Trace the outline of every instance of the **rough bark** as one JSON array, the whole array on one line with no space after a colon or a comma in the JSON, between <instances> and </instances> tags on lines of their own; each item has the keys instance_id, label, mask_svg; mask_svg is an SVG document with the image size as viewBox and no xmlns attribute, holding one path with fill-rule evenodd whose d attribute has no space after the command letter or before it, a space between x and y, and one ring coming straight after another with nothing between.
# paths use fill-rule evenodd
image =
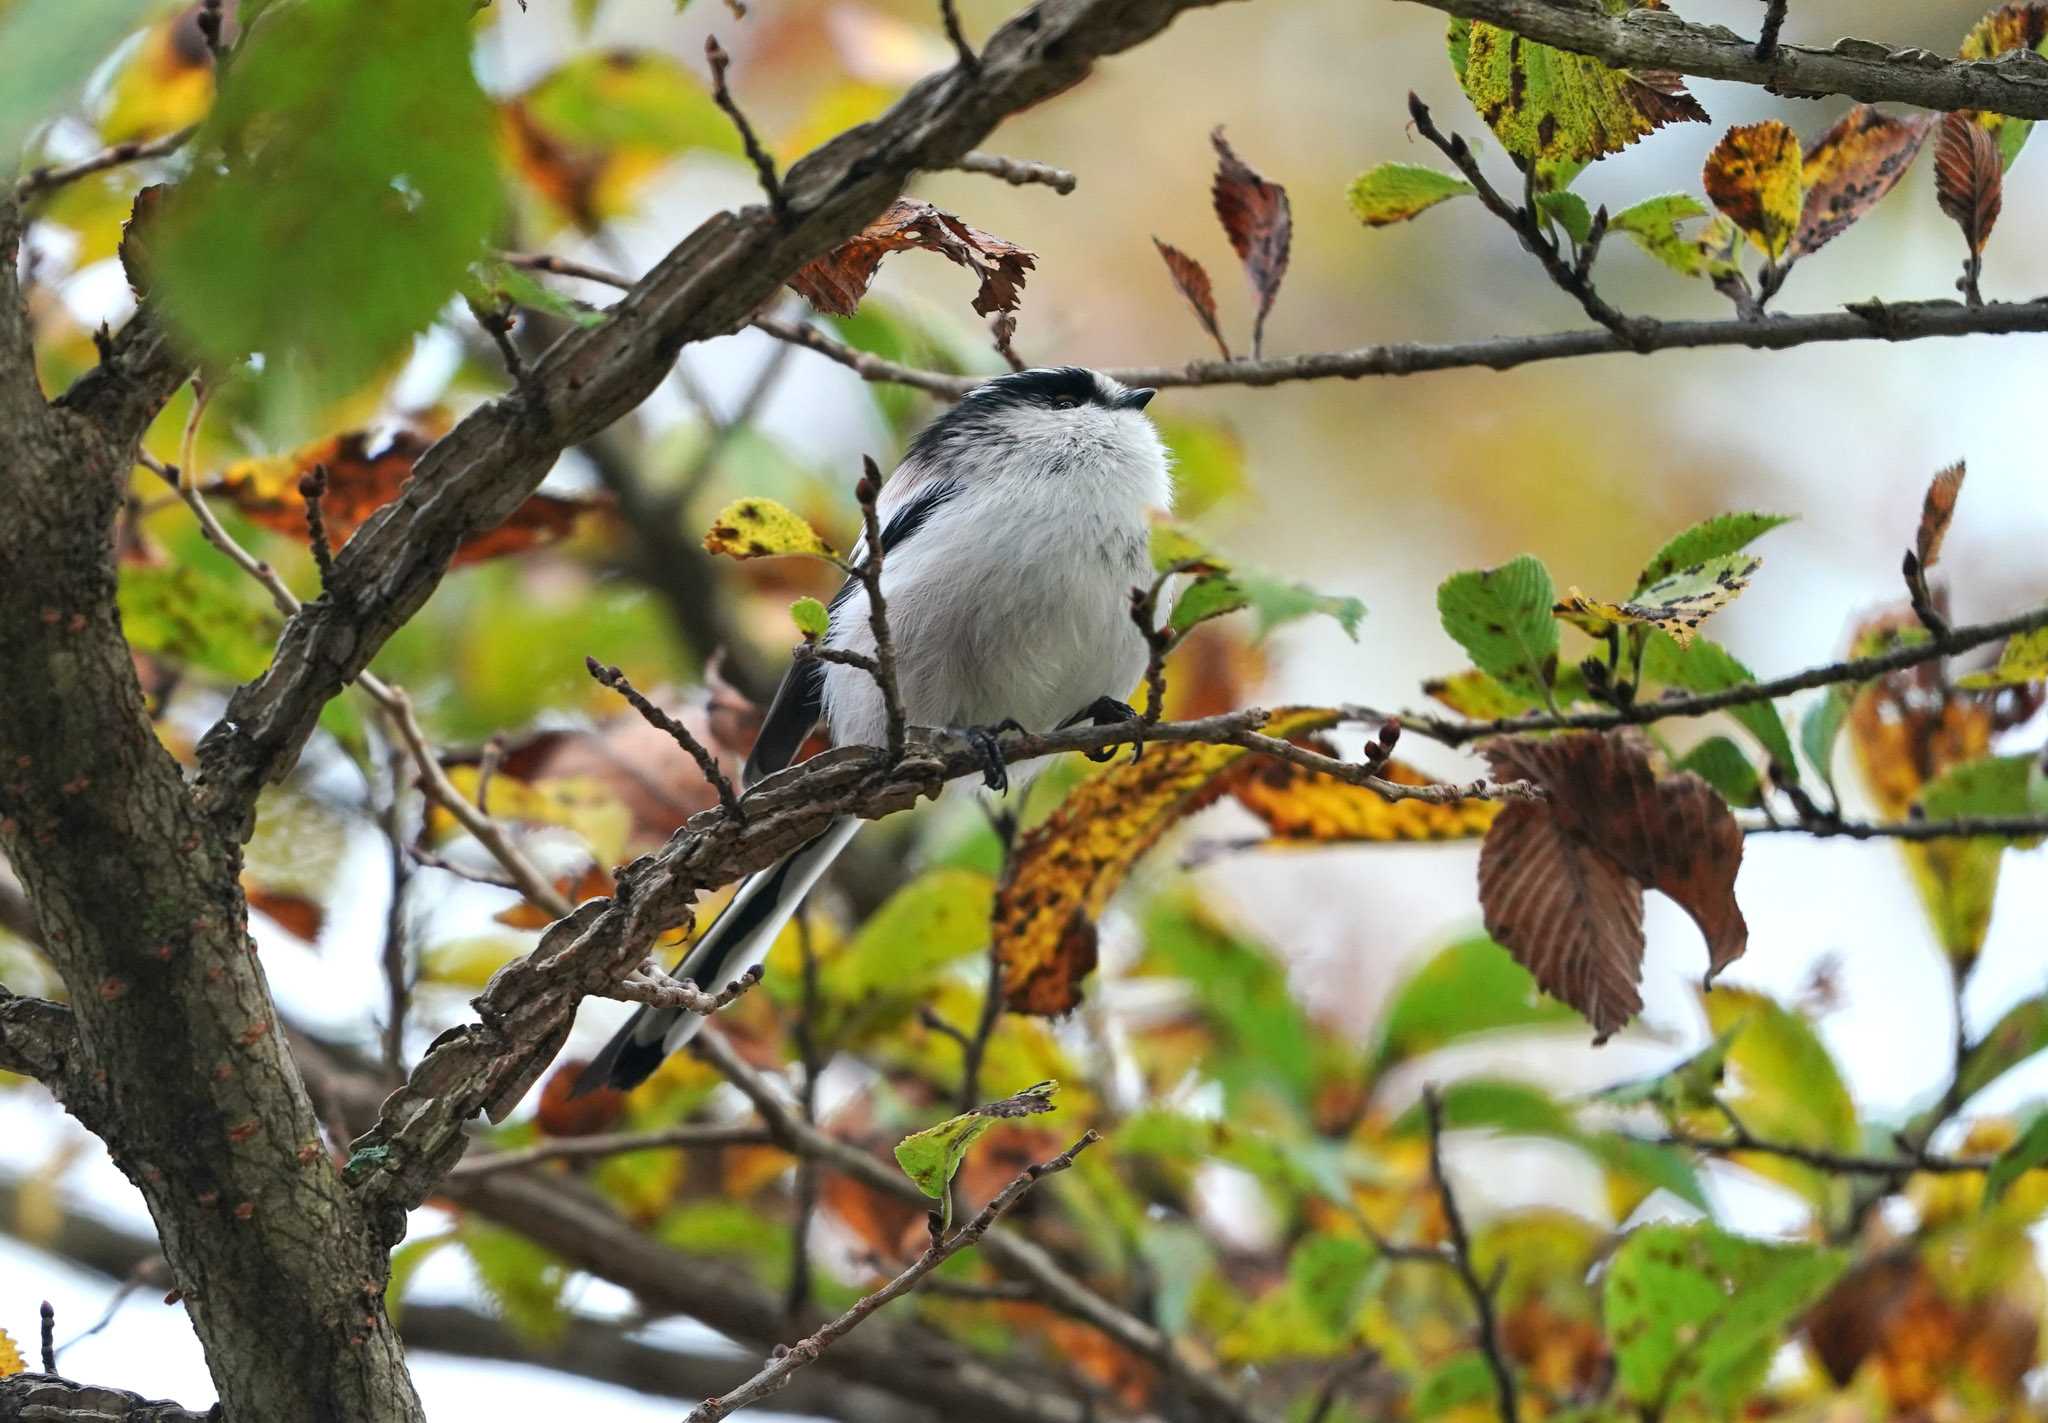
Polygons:
<instances>
[{"instance_id":1,"label":"rough bark","mask_svg":"<svg viewBox=\"0 0 2048 1423\"><path fill-rule=\"evenodd\" d=\"M421 1416L381 1301L386 1259L321 1146L314 1113L284 1042L246 924L238 845L199 813L177 764L153 732L118 614L111 530L134 459L135 433L149 389L116 370L95 382L105 426L69 405L44 406L13 330L0 332L0 635L0 845L34 908L37 938L67 984L77 1024L77 1048L43 1064L146 1199L229 1418L408 1419ZM31 1053L54 1039L47 1013L14 999L6 1005L8 1052ZM15 313L13 204L0 204L0 308Z\"/></svg>"}]
</instances>

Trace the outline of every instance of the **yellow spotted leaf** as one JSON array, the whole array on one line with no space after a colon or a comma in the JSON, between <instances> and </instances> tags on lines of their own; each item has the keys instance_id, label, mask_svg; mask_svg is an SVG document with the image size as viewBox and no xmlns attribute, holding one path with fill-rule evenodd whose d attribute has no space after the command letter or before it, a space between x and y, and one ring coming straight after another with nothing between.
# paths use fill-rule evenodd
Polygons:
<instances>
[{"instance_id":1,"label":"yellow spotted leaf","mask_svg":"<svg viewBox=\"0 0 2048 1423\"><path fill-rule=\"evenodd\" d=\"M1771 120L1731 128L1707 158L1703 174L1705 190L1718 209L1735 223L1773 263L1787 255L1800 229L1804 203L1803 157L1796 133L1781 121Z\"/></svg>"},{"instance_id":2,"label":"yellow spotted leaf","mask_svg":"<svg viewBox=\"0 0 2048 1423\"><path fill-rule=\"evenodd\" d=\"M1965 689L1987 689L2005 686L2023 685L2048 679L2048 627L2012 635L2006 642L1996 665L1987 671L1969 674L1959 679L1956 685Z\"/></svg>"},{"instance_id":3,"label":"yellow spotted leaf","mask_svg":"<svg viewBox=\"0 0 2048 1423\"><path fill-rule=\"evenodd\" d=\"M26 1363L18 1347L5 1330L0 1330L0 1379L26 1372Z\"/></svg>"},{"instance_id":4,"label":"yellow spotted leaf","mask_svg":"<svg viewBox=\"0 0 2048 1423\"><path fill-rule=\"evenodd\" d=\"M2048 5L2017 0L1993 8L1967 34L1958 53L1961 59L1969 61L1994 59L2008 52L2026 50L2041 52L2048 41ZM2009 168L2029 135L2034 121L1991 112L1975 112L1970 116L1991 135L1999 155L2001 168Z\"/></svg>"},{"instance_id":5,"label":"yellow spotted leaf","mask_svg":"<svg viewBox=\"0 0 2048 1423\"><path fill-rule=\"evenodd\" d=\"M1598 60L1528 41L1515 33L1480 21L1452 20L1448 40L1452 63L1472 104L1506 149L1521 160L1583 161L1623 150L1666 123L1707 121L1707 114L1674 73L1612 69Z\"/></svg>"},{"instance_id":6,"label":"yellow spotted leaf","mask_svg":"<svg viewBox=\"0 0 2048 1423\"><path fill-rule=\"evenodd\" d=\"M214 93L213 63L198 22L199 6L192 6L153 25L132 57L120 69L112 84L106 110L100 122L100 137L110 145L161 137L198 122L211 109Z\"/></svg>"},{"instance_id":7,"label":"yellow spotted leaf","mask_svg":"<svg viewBox=\"0 0 2048 1423\"><path fill-rule=\"evenodd\" d=\"M1163 743L1149 746L1136 762L1125 761L1080 783L1050 815L1019 838L1008 875L996 893L992 939L1002 967L1005 1004L1013 1011L1050 1017L1068 1012L1079 1003L1081 982L1096 964L1096 920L1140 857L1183 817L1208 804L1221 790L1218 779L1248 752L1233 746ZM1285 737L1323 729L1334 722L1336 713L1309 707L1278 711L1264 729L1267 734Z\"/></svg>"},{"instance_id":8,"label":"yellow spotted leaf","mask_svg":"<svg viewBox=\"0 0 2048 1423\"><path fill-rule=\"evenodd\" d=\"M1531 710L1535 706L1534 700L1508 688L1484 671L1475 668L1425 681L1421 686L1424 693L1454 711L1472 720L1491 721L1517 715Z\"/></svg>"},{"instance_id":9,"label":"yellow spotted leaf","mask_svg":"<svg viewBox=\"0 0 2048 1423\"><path fill-rule=\"evenodd\" d=\"M1745 588L1761 561L1753 555L1731 554L1688 565L1651 584L1621 603L1591 599L1573 587L1557 608L1556 613L1598 637L1611 625L1643 624L1668 633L1681 647L1689 646L1704 620L1728 604Z\"/></svg>"},{"instance_id":10,"label":"yellow spotted leaf","mask_svg":"<svg viewBox=\"0 0 2048 1423\"><path fill-rule=\"evenodd\" d=\"M1931 116L1895 118L1864 104L1851 110L1808 148L1802 163L1803 207L1795 244L1796 255L1812 253L1845 230L1887 194L1910 167L1932 127Z\"/></svg>"},{"instance_id":11,"label":"yellow spotted leaf","mask_svg":"<svg viewBox=\"0 0 2048 1423\"><path fill-rule=\"evenodd\" d=\"M705 536L704 545L708 551L741 559L787 555L802 555L833 559L835 552L800 515L774 500L749 496L731 503L719 512Z\"/></svg>"},{"instance_id":12,"label":"yellow spotted leaf","mask_svg":"<svg viewBox=\"0 0 2048 1423\"><path fill-rule=\"evenodd\" d=\"M1300 842L1379 842L1452 840L1482 836L1500 810L1500 802L1467 799L1443 804L1419 800L1389 800L1374 791L1286 762L1261 757L1242 762L1230 782L1234 797L1262 820L1277 839ZM1411 766L1394 760L1381 771L1382 778L1411 787L1435 783Z\"/></svg>"}]
</instances>

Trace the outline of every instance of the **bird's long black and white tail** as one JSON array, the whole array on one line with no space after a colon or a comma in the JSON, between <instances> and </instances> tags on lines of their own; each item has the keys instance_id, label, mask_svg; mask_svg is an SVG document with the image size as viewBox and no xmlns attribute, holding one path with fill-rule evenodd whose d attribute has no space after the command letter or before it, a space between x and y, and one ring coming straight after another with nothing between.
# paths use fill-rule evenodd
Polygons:
<instances>
[{"instance_id":1,"label":"bird's long black and white tail","mask_svg":"<svg viewBox=\"0 0 2048 1423\"><path fill-rule=\"evenodd\" d=\"M761 962L800 903L859 828L859 820L848 816L771 866L748 877L723 912L673 970L673 975L715 993ZM667 1057L688 1042L702 1026L704 1016L681 1009L643 1006L634 1014L576 1080L576 1095L603 1087L630 1089L649 1077Z\"/></svg>"}]
</instances>

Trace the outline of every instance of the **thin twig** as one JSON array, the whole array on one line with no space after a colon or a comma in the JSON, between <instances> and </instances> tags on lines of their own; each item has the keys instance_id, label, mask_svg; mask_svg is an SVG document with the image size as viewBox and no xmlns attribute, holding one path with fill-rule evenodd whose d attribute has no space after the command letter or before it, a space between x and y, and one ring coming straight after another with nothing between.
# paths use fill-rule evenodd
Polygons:
<instances>
[{"instance_id":1,"label":"thin twig","mask_svg":"<svg viewBox=\"0 0 2048 1423\"><path fill-rule=\"evenodd\" d=\"M389 752L390 797L382 816L382 829L388 843L390 899L387 909L381 963L386 985L386 1019L382 1036L383 1064L394 1077L404 1076L404 1034L410 1007L412 986L408 963L407 891L412 877L412 858L406 848L401 821L404 804L404 773L408 752L394 741Z\"/></svg>"},{"instance_id":2,"label":"thin twig","mask_svg":"<svg viewBox=\"0 0 2048 1423\"><path fill-rule=\"evenodd\" d=\"M1443 134L1435 125L1427 106L1411 91L1408 102L1415 130L1440 150L1459 169L1485 207L1516 233L1524 248L1537 258L1554 284L1576 300L1588 315L1636 350L1647 352L1656 322L1626 315L1598 296L1589 278L1590 263L1566 255L1546 228L1535 204L1535 168L1532 163L1526 173L1524 204L1516 207L1495 189L1463 136Z\"/></svg>"},{"instance_id":3,"label":"thin twig","mask_svg":"<svg viewBox=\"0 0 2048 1423\"><path fill-rule=\"evenodd\" d=\"M756 964L715 993L689 981L673 977L654 960L649 958L638 968L607 988L602 996L664 1008L678 1009L703 1016L718 1012L757 986L763 977L763 965Z\"/></svg>"},{"instance_id":4,"label":"thin twig","mask_svg":"<svg viewBox=\"0 0 2048 1423\"><path fill-rule=\"evenodd\" d=\"M731 60L713 36L706 36L705 51L714 82L714 100L735 126L741 138L744 150L753 164L778 224L786 224L789 215L786 197L774 162L730 92L726 74Z\"/></svg>"},{"instance_id":5,"label":"thin twig","mask_svg":"<svg viewBox=\"0 0 2048 1423\"><path fill-rule=\"evenodd\" d=\"M899 689L893 640L888 623L887 608L883 588L885 545L877 505L883 482L879 467L871 456L863 456L864 475L856 484L856 499L862 512L866 557L856 572L866 591L871 633L874 644L874 678L883 700L886 720L886 746L891 761L900 761L904 755L907 723Z\"/></svg>"},{"instance_id":6,"label":"thin twig","mask_svg":"<svg viewBox=\"0 0 2048 1423\"><path fill-rule=\"evenodd\" d=\"M323 502L329 481L329 468L322 463L317 465L299 482L299 491L304 503L310 550L324 591L334 592L333 552L325 522Z\"/></svg>"},{"instance_id":7,"label":"thin twig","mask_svg":"<svg viewBox=\"0 0 2048 1423\"><path fill-rule=\"evenodd\" d=\"M1768 63L1775 55L1781 30L1787 14L1789 0L1766 0L1767 8L1754 53L1757 62Z\"/></svg>"},{"instance_id":8,"label":"thin twig","mask_svg":"<svg viewBox=\"0 0 2048 1423\"><path fill-rule=\"evenodd\" d=\"M813 1028L820 1001L818 963L808 915L800 908L796 916L797 941L801 960L800 999L791 1034L804 1076L797 1102L804 1121L815 1128L817 1121L817 1092L824 1065ZM795 1220L791 1237L790 1274L784 1300L785 1317L795 1322L810 1305L812 1292L811 1238L818 1198L818 1169L814 1158L798 1157L795 1184Z\"/></svg>"},{"instance_id":9,"label":"thin twig","mask_svg":"<svg viewBox=\"0 0 2048 1423\"><path fill-rule=\"evenodd\" d=\"M1443 1210L1450 1238L1452 1265L1479 1317L1478 1342L1493 1377L1501 1423L1518 1423L1516 1384L1502 1344L1495 1308L1496 1282L1482 1281L1474 1266L1469 1235L1442 1161L1443 1108L1440 1096L1433 1085L1424 1089L1429 1141L1429 1167Z\"/></svg>"},{"instance_id":10,"label":"thin twig","mask_svg":"<svg viewBox=\"0 0 2048 1423\"><path fill-rule=\"evenodd\" d=\"M165 157L175 152L187 142L196 131L196 124L152 140L133 140L114 145L77 162L59 166L42 165L32 169L18 180L15 189L16 198L25 203L35 197L90 175L129 163Z\"/></svg>"},{"instance_id":11,"label":"thin twig","mask_svg":"<svg viewBox=\"0 0 2048 1423\"><path fill-rule=\"evenodd\" d=\"M956 1099L961 1112L969 1111L980 1102L980 1079L988 1045L1000 1020L1003 1007L1003 959L992 943L989 950L983 998L975 1029L971 1036L945 1027L961 1040L963 1060L961 1089Z\"/></svg>"},{"instance_id":12,"label":"thin twig","mask_svg":"<svg viewBox=\"0 0 2048 1423\"><path fill-rule=\"evenodd\" d=\"M1170 388L1225 386L1264 387L1301 381L1395 377L1473 368L1503 371L1538 362L1604 355L1731 347L1775 351L1812 345L1867 340L1898 342L1979 334L2012 334L2048 332L2048 298L2019 303L1989 303L1977 308L1954 301L1888 303L1874 300L1852 304L1841 311L1775 316L1769 319L1657 320L1639 340L1624 339L1611 330L1596 328L1447 343L1394 343L1260 360L1204 360L1182 365L1110 368L1105 373L1125 385ZM913 367L849 347L814 327L758 317L753 324L777 338L803 345L873 381L903 385L955 400L986 378Z\"/></svg>"},{"instance_id":13,"label":"thin twig","mask_svg":"<svg viewBox=\"0 0 2048 1423\"><path fill-rule=\"evenodd\" d=\"M742 1125L696 1124L643 1131L546 1140L527 1147L498 1151L480 1156L465 1156L449 1173L450 1180L469 1179L502 1171L520 1169L555 1160L587 1161L640 1151L769 1145L773 1139L764 1129Z\"/></svg>"},{"instance_id":14,"label":"thin twig","mask_svg":"<svg viewBox=\"0 0 2048 1423\"><path fill-rule=\"evenodd\" d=\"M1037 161L1020 159L978 151L969 151L952 165L959 170L992 176L1016 186L1040 184L1050 187L1062 195L1072 194L1077 185L1077 177L1070 171Z\"/></svg>"},{"instance_id":15,"label":"thin twig","mask_svg":"<svg viewBox=\"0 0 2048 1423\"><path fill-rule=\"evenodd\" d=\"M524 387L528 379L528 371L517 347L511 339L514 317L510 302L492 308L473 300L469 304L471 312L479 325L492 339L516 387Z\"/></svg>"},{"instance_id":16,"label":"thin twig","mask_svg":"<svg viewBox=\"0 0 2048 1423\"><path fill-rule=\"evenodd\" d=\"M1042 1304L1091 1327L1156 1367L1206 1414L1233 1423L1256 1423L1256 1417L1220 1379L1186 1359L1171 1337L1119 1307L1068 1273L1053 1257L1031 1241L999 1229L988 1237L983 1251L1002 1273L1028 1281ZM693 1050L750 1100L779 1145L797 1155L810 1155L882 1195L929 1207L930 1201L900 1170L803 1122L763 1073L743 1061L711 1024L690 1044Z\"/></svg>"},{"instance_id":17,"label":"thin twig","mask_svg":"<svg viewBox=\"0 0 2048 1423\"><path fill-rule=\"evenodd\" d=\"M2048 835L2048 815L1962 817L1942 820L1907 820L1889 823L1852 822L1824 815L1815 818L1748 824L1743 827L1746 835L1798 833L1817 838L1847 838L1857 840L1889 839L1912 842L1981 838L2024 839Z\"/></svg>"},{"instance_id":18,"label":"thin twig","mask_svg":"<svg viewBox=\"0 0 2048 1423\"><path fill-rule=\"evenodd\" d=\"M1668 719L1700 716L1732 707L1771 701L1798 691L1869 680L1993 643L2016 634L2048 626L2048 603L2028 611L1986 623L1952 628L1946 637L1934 637L1874 655L1841 660L1766 681L1746 683L1715 692L1640 701L1627 707L1558 715L1534 714L1484 721L1459 721L1406 712L1401 718L1407 730L1452 747L1493 736L1560 730L1603 730L1630 725L1645 725ZM1365 708L1346 708L1348 716L1377 721L1381 715Z\"/></svg>"},{"instance_id":19,"label":"thin twig","mask_svg":"<svg viewBox=\"0 0 2048 1423\"><path fill-rule=\"evenodd\" d=\"M1771 1156L1797 1162L1827 1173L1843 1175L1866 1175L1901 1178L1917 1173L1956 1174L1987 1171L1994 1163L1992 1158L1959 1158L1914 1151L1893 1158L1834 1152L1793 1143L1760 1139L1731 1117L1731 1134L1723 1139L1675 1130L1658 1136L1635 1139L1658 1145L1685 1148L1717 1157L1746 1153Z\"/></svg>"},{"instance_id":20,"label":"thin twig","mask_svg":"<svg viewBox=\"0 0 2048 1423\"><path fill-rule=\"evenodd\" d=\"M605 270L550 254L506 252L500 255L508 265L524 269L571 277L625 291L632 290L633 280Z\"/></svg>"},{"instance_id":21,"label":"thin twig","mask_svg":"<svg viewBox=\"0 0 2048 1423\"><path fill-rule=\"evenodd\" d=\"M1325 1423L1345 1385L1361 1374L1368 1372L1378 1364L1380 1358L1379 1351L1367 1348L1338 1364L1330 1373L1319 1390L1304 1423Z\"/></svg>"},{"instance_id":22,"label":"thin twig","mask_svg":"<svg viewBox=\"0 0 2048 1423\"><path fill-rule=\"evenodd\" d=\"M966 39L957 10L957 0L939 0L942 20L946 34L955 51L960 66L968 75L978 75L981 67L979 58Z\"/></svg>"},{"instance_id":23,"label":"thin twig","mask_svg":"<svg viewBox=\"0 0 2048 1423\"><path fill-rule=\"evenodd\" d=\"M752 1405L788 1384L792 1376L882 1307L912 1290L924 1277L957 1252L978 1242L1017 1201L1044 1177L1068 1169L1080 1153L1101 1138L1091 1129L1065 1151L1020 1173L969 1222L949 1236L941 1238L935 1228L932 1244L903 1272L809 1336L788 1347L779 1349L756 1375L720 1397L705 1400L687 1416L686 1423L713 1423L738 1409Z\"/></svg>"},{"instance_id":24,"label":"thin twig","mask_svg":"<svg viewBox=\"0 0 2048 1423\"><path fill-rule=\"evenodd\" d=\"M1918 552L1909 548L1904 554L1902 572L1908 591L1911 608L1920 624L1938 639L1947 636L1950 630L1949 623L1937 604L1937 595L1928 582L1926 568L1922 565Z\"/></svg>"},{"instance_id":25,"label":"thin twig","mask_svg":"<svg viewBox=\"0 0 2048 1423\"><path fill-rule=\"evenodd\" d=\"M586 668L593 678L621 695L645 721L666 734L691 756L705 779L715 790L727 814L743 822L745 817L738 792L719 764L715 754L669 713L656 706L635 688L618 667L599 663L595 658L586 656Z\"/></svg>"},{"instance_id":26,"label":"thin twig","mask_svg":"<svg viewBox=\"0 0 2048 1423\"><path fill-rule=\"evenodd\" d=\"M55 1312L53 1304L47 1300L42 1300L39 1311L40 1331L40 1359L43 1373L53 1375L57 1373L55 1339Z\"/></svg>"}]
</instances>

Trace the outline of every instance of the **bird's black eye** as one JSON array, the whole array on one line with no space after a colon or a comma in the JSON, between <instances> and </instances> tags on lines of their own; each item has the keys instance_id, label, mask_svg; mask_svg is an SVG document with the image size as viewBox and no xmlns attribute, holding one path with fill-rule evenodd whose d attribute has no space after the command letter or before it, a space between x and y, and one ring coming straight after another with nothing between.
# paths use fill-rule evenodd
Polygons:
<instances>
[{"instance_id":1,"label":"bird's black eye","mask_svg":"<svg viewBox=\"0 0 2048 1423\"><path fill-rule=\"evenodd\" d=\"M1068 410L1076 408L1080 402L1075 396L1062 394L1054 397L1051 401L1051 408L1058 410Z\"/></svg>"}]
</instances>

